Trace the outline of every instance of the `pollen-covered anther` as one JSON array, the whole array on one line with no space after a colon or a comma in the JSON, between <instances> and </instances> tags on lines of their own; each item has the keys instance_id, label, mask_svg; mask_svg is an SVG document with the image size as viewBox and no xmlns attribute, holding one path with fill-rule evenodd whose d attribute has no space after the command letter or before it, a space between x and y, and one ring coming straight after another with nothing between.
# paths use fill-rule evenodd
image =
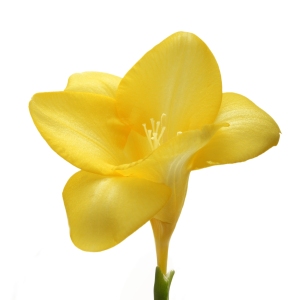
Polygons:
<instances>
[{"instance_id":1,"label":"pollen-covered anther","mask_svg":"<svg viewBox=\"0 0 300 300\"><path fill-rule=\"evenodd\" d=\"M142 124L143 127L148 141L152 150L154 150L158 148L161 144L161 140L166 129L166 126L164 126L164 122L166 115L164 112L161 117L161 120L156 122L155 121L152 117L150 120L151 124L151 130L148 130L146 124Z\"/></svg>"}]
</instances>

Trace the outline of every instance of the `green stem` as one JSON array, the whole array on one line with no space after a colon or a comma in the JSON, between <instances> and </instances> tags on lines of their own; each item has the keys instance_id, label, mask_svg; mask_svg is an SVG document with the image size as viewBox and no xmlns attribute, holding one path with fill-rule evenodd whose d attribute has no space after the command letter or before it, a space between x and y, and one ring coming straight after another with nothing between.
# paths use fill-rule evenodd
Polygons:
<instances>
[{"instance_id":1,"label":"green stem","mask_svg":"<svg viewBox=\"0 0 300 300\"><path fill-rule=\"evenodd\" d=\"M159 267L156 267L155 277L154 290L154 300L169 300L169 292L172 279L175 273L175 271L171 271L165 275L162 272Z\"/></svg>"}]
</instances>

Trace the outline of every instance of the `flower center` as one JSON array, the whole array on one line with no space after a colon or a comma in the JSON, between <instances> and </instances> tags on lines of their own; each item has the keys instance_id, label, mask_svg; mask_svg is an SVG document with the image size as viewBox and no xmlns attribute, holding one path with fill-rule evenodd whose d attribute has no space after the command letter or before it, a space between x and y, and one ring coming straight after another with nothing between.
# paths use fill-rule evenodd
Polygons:
<instances>
[{"instance_id":1,"label":"flower center","mask_svg":"<svg viewBox=\"0 0 300 300\"><path fill-rule=\"evenodd\" d=\"M148 130L145 123L141 125L144 127L144 128L148 142L149 142L152 151L156 149L160 146L162 137L164 133L166 128L165 123L166 114L164 112L161 116L161 117L160 121L155 121L152 117L150 120L152 129L150 129Z\"/></svg>"}]
</instances>

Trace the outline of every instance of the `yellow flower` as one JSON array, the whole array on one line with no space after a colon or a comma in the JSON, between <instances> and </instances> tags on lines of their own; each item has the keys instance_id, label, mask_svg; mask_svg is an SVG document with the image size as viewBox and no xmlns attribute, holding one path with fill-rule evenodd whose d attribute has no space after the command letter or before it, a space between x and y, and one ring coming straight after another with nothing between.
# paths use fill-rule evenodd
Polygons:
<instances>
[{"instance_id":1,"label":"yellow flower","mask_svg":"<svg viewBox=\"0 0 300 300\"><path fill-rule=\"evenodd\" d=\"M156 243L158 264L162 271L166 272L169 241L177 222L184 203L190 171L220 164L240 162L257 156L278 143L280 130L274 120L266 113L244 96L233 93L222 93L221 78L217 62L207 46L196 36L190 33L179 32L172 35L156 46L142 57L122 79L105 73L90 72L72 75L65 90L61 92L41 93L34 95L30 103L30 111L34 122L43 137L54 151L81 170L70 178L65 187L63 195L69 223L71 238L76 246L87 251L99 251L115 246L148 221L151 221Z\"/></svg>"}]
</instances>

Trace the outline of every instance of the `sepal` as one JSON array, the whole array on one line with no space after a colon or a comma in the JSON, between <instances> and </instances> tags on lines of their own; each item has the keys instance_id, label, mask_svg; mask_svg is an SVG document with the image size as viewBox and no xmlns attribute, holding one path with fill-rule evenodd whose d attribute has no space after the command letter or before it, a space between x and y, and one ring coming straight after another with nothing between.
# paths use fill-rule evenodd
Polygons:
<instances>
[{"instance_id":1,"label":"sepal","mask_svg":"<svg viewBox=\"0 0 300 300\"><path fill-rule=\"evenodd\" d=\"M170 286L175 272L176 271L172 270L168 273L165 276L162 272L158 266L157 265L155 275L154 294L154 300L168 300L169 298L169 294Z\"/></svg>"}]
</instances>

